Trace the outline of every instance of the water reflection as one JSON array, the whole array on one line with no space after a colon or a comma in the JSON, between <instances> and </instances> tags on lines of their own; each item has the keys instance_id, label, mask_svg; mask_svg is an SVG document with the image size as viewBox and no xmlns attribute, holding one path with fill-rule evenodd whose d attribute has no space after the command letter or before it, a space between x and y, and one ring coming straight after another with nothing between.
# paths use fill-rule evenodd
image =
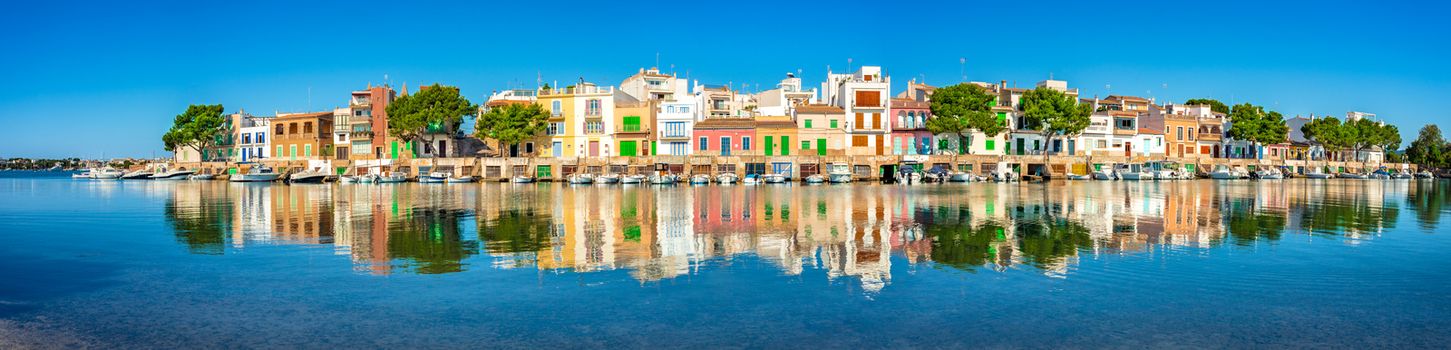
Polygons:
<instances>
[{"instance_id":1,"label":"water reflection","mask_svg":"<svg viewBox=\"0 0 1451 350\"><path fill-rule=\"evenodd\" d=\"M331 245L338 254L349 256L357 270L371 274L460 272L472 269L534 269L562 274L625 270L642 284L727 267L732 259L751 255L776 266L781 274L792 276L820 270L830 280L845 279L871 293L891 284L894 262L907 269L930 267L974 272L1030 269L1051 277L1071 277L1080 260L1166 249L1252 248L1298 234L1355 244L1393 229L1403 204L1412 208L1422 229L1434 230L1451 196L1442 182L1331 181L1237 182L1186 181L1154 183L1063 182L1004 186L985 184L901 187L865 185L848 186L678 187L673 188L490 184L476 185L269 185L216 183L178 183L164 211L180 243L195 254L217 254L269 245Z\"/></svg>"}]
</instances>

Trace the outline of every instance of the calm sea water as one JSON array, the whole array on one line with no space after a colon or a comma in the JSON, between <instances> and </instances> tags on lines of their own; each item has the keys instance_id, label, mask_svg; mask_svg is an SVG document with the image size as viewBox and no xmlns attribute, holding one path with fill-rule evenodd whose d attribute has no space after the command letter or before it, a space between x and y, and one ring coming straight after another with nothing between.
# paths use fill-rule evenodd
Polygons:
<instances>
[{"instance_id":1,"label":"calm sea water","mask_svg":"<svg viewBox=\"0 0 1451 350\"><path fill-rule=\"evenodd\" d=\"M1451 236L1441 223L1451 206L1451 182L1416 181L1068 182L1017 184L648 187L487 184L308 185L76 180L34 173L0 173L0 348L83 346L131 348L616 347L920 347L933 348L1026 347L1371 347L1446 348L1451 338Z\"/></svg>"}]
</instances>

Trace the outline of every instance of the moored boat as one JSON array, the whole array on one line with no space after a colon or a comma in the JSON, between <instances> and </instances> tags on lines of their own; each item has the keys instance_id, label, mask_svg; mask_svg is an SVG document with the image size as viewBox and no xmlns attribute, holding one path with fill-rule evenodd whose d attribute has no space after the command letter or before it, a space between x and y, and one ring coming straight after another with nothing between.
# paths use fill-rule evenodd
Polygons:
<instances>
[{"instance_id":1,"label":"moored boat","mask_svg":"<svg viewBox=\"0 0 1451 350\"><path fill-rule=\"evenodd\" d=\"M785 175L780 174L776 174L765 174L761 176L762 182L767 183L774 184L778 184L785 183L786 179Z\"/></svg>"},{"instance_id":2,"label":"moored boat","mask_svg":"<svg viewBox=\"0 0 1451 350\"><path fill-rule=\"evenodd\" d=\"M466 175L462 175L460 176L451 176L446 179L445 182L450 183L470 183L478 181L474 176Z\"/></svg>"},{"instance_id":3,"label":"moored boat","mask_svg":"<svg viewBox=\"0 0 1451 350\"><path fill-rule=\"evenodd\" d=\"M679 181L679 177L677 175L669 174L657 174L649 177L650 183L656 185L668 185L677 183Z\"/></svg>"},{"instance_id":4,"label":"moored boat","mask_svg":"<svg viewBox=\"0 0 1451 350\"><path fill-rule=\"evenodd\" d=\"M570 174L566 179L569 184L585 185L594 183L594 177L587 173L576 173L574 174Z\"/></svg>"},{"instance_id":5,"label":"moored boat","mask_svg":"<svg viewBox=\"0 0 1451 350\"><path fill-rule=\"evenodd\" d=\"M620 182L623 184L640 184L646 181L646 176L637 174L635 175L627 175L621 178Z\"/></svg>"},{"instance_id":6,"label":"moored boat","mask_svg":"<svg viewBox=\"0 0 1451 350\"><path fill-rule=\"evenodd\" d=\"M1223 180L1233 180L1240 179L1239 175L1233 169L1228 166L1222 165L1216 165L1214 170L1209 173L1210 179Z\"/></svg>"},{"instance_id":7,"label":"moored boat","mask_svg":"<svg viewBox=\"0 0 1451 350\"><path fill-rule=\"evenodd\" d=\"M377 180L378 183L399 183L406 182L408 179L407 174L403 172L391 171L378 177Z\"/></svg>"},{"instance_id":8,"label":"moored boat","mask_svg":"<svg viewBox=\"0 0 1451 350\"><path fill-rule=\"evenodd\" d=\"M92 169L88 169L82 172L72 174L71 177L73 179L91 179L95 176Z\"/></svg>"},{"instance_id":9,"label":"moored boat","mask_svg":"<svg viewBox=\"0 0 1451 350\"><path fill-rule=\"evenodd\" d=\"M807 176L803 181L808 184L821 184L826 182L826 177L820 174L815 174Z\"/></svg>"},{"instance_id":10,"label":"moored boat","mask_svg":"<svg viewBox=\"0 0 1451 350\"><path fill-rule=\"evenodd\" d=\"M1255 171L1255 177L1261 180L1276 180L1284 178L1284 174L1276 168L1270 167L1265 167Z\"/></svg>"},{"instance_id":11,"label":"moored boat","mask_svg":"<svg viewBox=\"0 0 1451 350\"><path fill-rule=\"evenodd\" d=\"M511 180L512 183L525 184L530 183L534 183L535 179L532 177L521 175L519 176L514 176Z\"/></svg>"},{"instance_id":12,"label":"moored boat","mask_svg":"<svg viewBox=\"0 0 1451 350\"><path fill-rule=\"evenodd\" d=\"M288 181L292 183L323 183L329 180L331 174L328 173L320 170L310 170L291 174L288 178Z\"/></svg>"},{"instance_id":13,"label":"moored boat","mask_svg":"<svg viewBox=\"0 0 1451 350\"><path fill-rule=\"evenodd\" d=\"M742 185L756 185L760 183L760 178L758 174L747 174L742 180Z\"/></svg>"},{"instance_id":14,"label":"moored boat","mask_svg":"<svg viewBox=\"0 0 1451 350\"><path fill-rule=\"evenodd\" d=\"M1155 175L1144 166L1139 164L1120 164L1118 169L1115 169L1119 177L1123 180L1135 181L1140 180L1151 180L1155 179Z\"/></svg>"},{"instance_id":15,"label":"moored boat","mask_svg":"<svg viewBox=\"0 0 1451 350\"><path fill-rule=\"evenodd\" d=\"M952 172L947 175L947 181L952 182L970 182L974 179L972 174L964 172Z\"/></svg>"},{"instance_id":16,"label":"moored boat","mask_svg":"<svg viewBox=\"0 0 1451 350\"><path fill-rule=\"evenodd\" d=\"M828 180L832 183L849 183L853 181L853 177L850 166L845 163L831 163L828 167Z\"/></svg>"},{"instance_id":17,"label":"moored boat","mask_svg":"<svg viewBox=\"0 0 1451 350\"><path fill-rule=\"evenodd\" d=\"M189 176L189 180L200 180L198 181L207 180L214 180L217 175L211 174L196 173Z\"/></svg>"},{"instance_id":18,"label":"moored boat","mask_svg":"<svg viewBox=\"0 0 1451 350\"><path fill-rule=\"evenodd\" d=\"M174 170L155 173L150 176L151 179L162 180L183 180L188 179L189 176L196 172L193 170L186 170Z\"/></svg>"},{"instance_id":19,"label":"moored boat","mask_svg":"<svg viewBox=\"0 0 1451 350\"><path fill-rule=\"evenodd\" d=\"M690 177L689 183L693 185L705 185L710 183L711 179L709 175L701 174L695 174Z\"/></svg>"},{"instance_id":20,"label":"moored boat","mask_svg":"<svg viewBox=\"0 0 1451 350\"><path fill-rule=\"evenodd\" d=\"M272 168L261 166L255 166L242 173L234 174L229 177L229 181L234 182L269 182L278 180L283 174L275 172Z\"/></svg>"},{"instance_id":21,"label":"moored boat","mask_svg":"<svg viewBox=\"0 0 1451 350\"><path fill-rule=\"evenodd\" d=\"M715 177L715 181L720 184L733 184L739 181L739 177L733 173L720 173Z\"/></svg>"},{"instance_id":22,"label":"moored boat","mask_svg":"<svg viewBox=\"0 0 1451 350\"><path fill-rule=\"evenodd\" d=\"M1428 179L1433 178L1435 177L1433 173L1429 171L1425 170L1424 170L1414 174L1415 177L1421 179Z\"/></svg>"},{"instance_id":23,"label":"moored boat","mask_svg":"<svg viewBox=\"0 0 1451 350\"><path fill-rule=\"evenodd\" d=\"M621 178L618 174L604 174L598 176L594 178L596 184L616 184L620 182Z\"/></svg>"},{"instance_id":24,"label":"moored boat","mask_svg":"<svg viewBox=\"0 0 1451 350\"><path fill-rule=\"evenodd\" d=\"M138 170L126 173L120 176L121 179L151 179L151 176L155 173L142 169L144 170Z\"/></svg>"},{"instance_id":25,"label":"moored boat","mask_svg":"<svg viewBox=\"0 0 1451 350\"><path fill-rule=\"evenodd\" d=\"M1370 179L1369 175L1357 173L1349 172L1344 172L1337 175L1338 177L1346 179Z\"/></svg>"},{"instance_id":26,"label":"moored boat","mask_svg":"<svg viewBox=\"0 0 1451 350\"><path fill-rule=\"evenodd\" d=\"M446 182L450 175L449 173L441 172L431 172L427 174L422 174L416 179L420 183L442 183Z\"/></svg>"}]
</instances>

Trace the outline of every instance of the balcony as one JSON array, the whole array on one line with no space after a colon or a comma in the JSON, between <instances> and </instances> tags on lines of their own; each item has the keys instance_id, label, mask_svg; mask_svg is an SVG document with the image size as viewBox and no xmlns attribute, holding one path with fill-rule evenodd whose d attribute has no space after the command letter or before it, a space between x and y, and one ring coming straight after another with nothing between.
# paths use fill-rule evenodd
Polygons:
<instances>
[{"instance_id":1,"label":"balcony","mask_svg":"<svg viewBox=\"0 0 1451 350\"><path fill-rule=\"evenodd\" d=\"M644 128L640 125L624 125L616 128L615 133L649 133L651 132L650 128Z\"/></svg>"}]
</instances>

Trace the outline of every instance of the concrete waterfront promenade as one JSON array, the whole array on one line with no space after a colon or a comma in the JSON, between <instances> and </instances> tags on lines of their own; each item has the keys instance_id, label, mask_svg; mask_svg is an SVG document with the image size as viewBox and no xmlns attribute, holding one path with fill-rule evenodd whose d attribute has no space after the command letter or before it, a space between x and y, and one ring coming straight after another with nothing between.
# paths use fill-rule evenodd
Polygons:
<instances>
[{"instance_id":1,"label":"concrete waterfront promenade","mask_svg":"<svg viewBox=\"0 0 1451 350\"><path fill-rule=\"evenodd\" d=\"M474 176L486 181L502 181L514 176L531 176L540 181L558 181L573 173L651 174L662 164L667 172L681 175L732 173L743 175L749 172L768 173L780 168L791 169L791 175L798 178L816 174L825 174L829 164L848 164L857 180L881 180L884 174L890 174L904 163L920 163L924 169L940 166L980 175L988 175L1001 166L1014 168L1017 173L1031 175L1044 173L1045 158L1041 155L1008 155L822 156L669 156L538 158L509 157L384 159L380 160L286 160L269 159L254 163L208 162L178 162L170 164L171 168L195 169L203 173L226 174L260 165L267 166L284 173L323 166L342 174L355 174L373 170L405 172L411 177L434 172ZM1175 162L1202 174L1220 165L1253 169L1260 167L1279 167L1300 175L1309 167L1328 167L1333 172L1369 172L1380 168L1416 170L1414 165L1399 163L1385 163L1258 159L1195 158L1183 159L1168 159L1161 157L1053 156L1047 159L1047 172L1051 178L1061 179L1068 173L1084 174L1093 170L1095 165L1134 164L1159 161Z\"/></svg>"}]
</instances>

